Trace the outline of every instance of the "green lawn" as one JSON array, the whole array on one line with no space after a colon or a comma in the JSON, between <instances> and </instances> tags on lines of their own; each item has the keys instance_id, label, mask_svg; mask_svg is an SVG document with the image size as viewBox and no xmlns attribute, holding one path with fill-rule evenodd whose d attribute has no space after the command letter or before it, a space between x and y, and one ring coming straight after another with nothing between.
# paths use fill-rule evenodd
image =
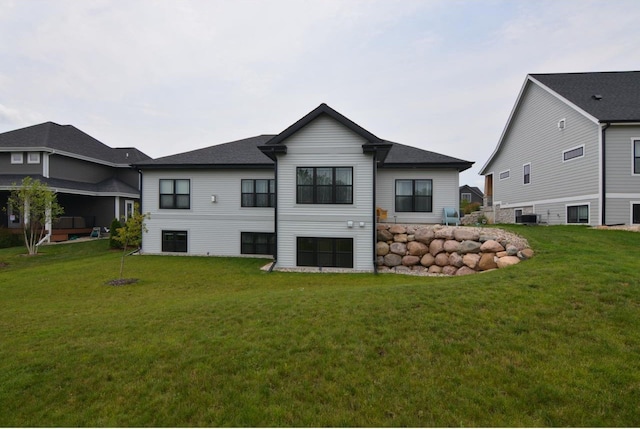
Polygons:
<instances>
[{"instance_id":1,"label":"green lawn","mask_svg":"<svg viewBox=\"0 0 640 429\"><path fill-rule=\"evenodd\" d=\"M511 227L529 240L537 256L516 266L473 276L445 278L392 275L265 273L258 270L266 261L257 259L137 256L127 258L124 276L140 278L137 284L112 287L104 283L118 275L120 253L108 251L106 240L44 247L38 257L25 257L22 249L0 249L0 426L640 426L640 233L569 227Z\"/></svg>"}]
</instances>

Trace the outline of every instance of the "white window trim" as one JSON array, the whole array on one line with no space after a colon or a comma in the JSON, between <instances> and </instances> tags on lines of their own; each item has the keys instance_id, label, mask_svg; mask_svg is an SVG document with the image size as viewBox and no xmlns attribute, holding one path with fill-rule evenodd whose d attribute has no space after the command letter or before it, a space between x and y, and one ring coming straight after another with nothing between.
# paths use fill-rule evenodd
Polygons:
<instances>
[{"instance_id":1,"label":"white window trim","mask_svg":"<svg viewBox=\"0 0 640 429\"><path fill-rule=\"evenodd\" d=\"M124 208L125 216L124 214L125 221L127 220L133 215L134 211L135 204L134 200L126 199L124 203Z\"/></svg>"},{"instance_id":2,"label":"white window trim","mask_svg":"<svg viewBox=\"0 0 640 429\"><path fill-rule=\"evenodd\" d=\"M466 201L471 202L472 202L472 194L468 192L465 192L461 193L461 201L466 199L464 197L464 196L468 196L468 200L467 198Z\"/></svg>"},{"instance_id":3,"label":"white window trim","mask_svg":"<svg viewBox=\"0 0 640 429\"><path fill-rule=\"evenodd\" d=\"M24 162L24 154L21 152L11 152L11 164L23 164Z\"/></svg>"},{"instance_id":4,"label":"white window trim","mask_svg":"<svg viewBox=\"0 0 640 429\"><path fill-rule=\"evenodd\" d=\"M27 163L30 164L40 164L41 158L41 156L39 152L28 152L27 155ZM34 160L31 159L32 155L33 157L35 154L36 159Z\"/></svg>"},{"instance_id":5,"label":"white window trim","mask_svg":"<svg viewBox=\"0 0 640 429\"><path fill-rule=\"evenodd\" d=\"M586 153L585 146L584 144L578 146L564 150L562 153L562 158L561 158L563 163L573 161L577 159L584 158ZM567 160L565 160L565 154L574 150L578 149L582 147L582 155L571 158Z\"/></svg>"},{"instance_id":6,"label":"white window trim","mask_svg":"<svg viewBox=\"0 0 640 429\"><path fill-rule=\"evenodd\" d=\"M523 165L522 169L523 175L523 180L522 184L526 186L531 184L532 180L532 173L531 162L529 162L524 164ZM524 179L525 177L524 168L528 165L529 167L529 182L527 183L525 183Z\"/></svg>"},{"instance_id":7,"label":"white window trim","mask_svg":"<svg viewBox=\"0 0 640 429\"><path fill-rule=\"evenodd\" d=\"M631 175L634 176L640 176L640 172L635 173L637 172L634 171L635 165L635 143L636 141L640 141L640 137L632 137L631 140Z\"/></svg>"},{"instance_id":8,"label":"white window trim","mask_svg":"<svg viewBox=\"0 0 640 429\"><path fill-rule=\"evenodd\" d=\"M499 173L498 176L499 180L506 180L510 178L510 168ZM502 179L502 175L503 173L507 173L507 177L503 178Z\"/></svg>"},{"instance_id":9,"label":"white window trim","mask_svg":"<svg viewBox=\"0 0 640 429\"><path fill-rule=\"evenodd\" d=\"M630 213L629 224L632 225L640 225L640 224L634 224L633 221L633 206L636 205L640 205L640 201L630 201Z\"/></svg>"},{"instance_id":10,"label":"white window trim","mask_svg":"<svg viewBox=\"0 0 640 429\"><path fill-rule=\"evenodd\" d=\"M578 203L566 204L565 207L564 215L565 217L565 224L568 225L590 225L591 223L591 211L590 202L580 202L582 203ZM568 220L568 208L571 207L584 206L585 204L588 208L588 218L586 223L569 223Z\"/></svg>"}]
</instances>

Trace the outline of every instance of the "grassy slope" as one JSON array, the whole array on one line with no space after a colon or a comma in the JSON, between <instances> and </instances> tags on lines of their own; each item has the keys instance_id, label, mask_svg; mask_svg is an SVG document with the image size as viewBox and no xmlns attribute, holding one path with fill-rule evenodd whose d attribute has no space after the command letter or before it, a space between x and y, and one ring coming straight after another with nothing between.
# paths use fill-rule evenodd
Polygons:
<instances>
[{"instance_id":1,"label":"grassy slope","mask_svg":"<svg viewBox=\"0 0 640 429\"><path fill-rule=\"evenodd\" d=\"M637 271L640 234L569 227L512 228L529 238L537 257L515 267L463 278L283 273L263 273L258 270L265 260L144 256L128 258L124 276L141 278L138 284L116 287L103 284L118 274L119 254L106 251L106 241L46 247L40 257L23 257L17 249L0 250L0 261L10 265L0 270L0 426L534 426L638 426L640 422L640 284Z\"/></svg>"}]
</instances>

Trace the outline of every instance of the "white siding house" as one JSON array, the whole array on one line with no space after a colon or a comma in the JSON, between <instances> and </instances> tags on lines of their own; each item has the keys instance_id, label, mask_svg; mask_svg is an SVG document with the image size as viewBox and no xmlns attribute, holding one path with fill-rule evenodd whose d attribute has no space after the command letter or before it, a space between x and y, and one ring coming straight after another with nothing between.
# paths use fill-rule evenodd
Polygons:
<instances>
[{"instance_id":1,"label":"white siding house","mask_svg":"<svg viewBox=\"0 0 640 429\"><path fill-rule=\"evenodd\" d=\"M485 178L485 206L492 206L495 221L501 223L514 223L520 214L536 214L539 221L548 224L623 224L640 223L640 206L633 202L640 199L640 162L635 163L640 157L640 125L640 72L608 72L599 73L535 74L527 77L496 148L480 172Z\"/></svg>"},{"instance_id":2,"label":"white siding house","mask_svg":"<svg viewBox=\"0 0 640 429\"><path fill-rule=\"evenodd\" d=\"M207 255L270 255L276 260L276 268L305 267L309 269L332 268L373 272L375 264L376 207L388 208L391 215L386 221L421 223L440 223L443 207L458 207L458 173L472 166L470 162L382 140L323 103L280 134L259 136L141 163L137 166L142 172L142 210L150 214L142 248L143 253ZM396 197L396 188L416 182L423 187L414 195ZM403 206L396 210L396 200Z\"/></svg>"}]
</instances>

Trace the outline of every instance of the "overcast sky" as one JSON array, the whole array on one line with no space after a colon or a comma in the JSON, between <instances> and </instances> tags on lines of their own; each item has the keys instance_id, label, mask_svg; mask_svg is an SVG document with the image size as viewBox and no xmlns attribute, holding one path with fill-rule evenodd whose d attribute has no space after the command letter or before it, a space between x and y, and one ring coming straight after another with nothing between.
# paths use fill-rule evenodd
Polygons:
<instances>
[{"instance_id":1,"label":"overcast sky","mask_svg":"<svg viewBox=\"0 0 640 429\"><path fill-rule=\"evenodd\" d=\"M381 138L473 161L475 165L461 175L460 183L483 187L483 179L477 174L496 145L527 74L590 71L640 70L640 0L465 1L353 0L178 1L0 0L0 132L49 121L73 125L112 147L134 146L154 158L262 134L277 134L324 102Z\"/></svg>"}]
</instances>

